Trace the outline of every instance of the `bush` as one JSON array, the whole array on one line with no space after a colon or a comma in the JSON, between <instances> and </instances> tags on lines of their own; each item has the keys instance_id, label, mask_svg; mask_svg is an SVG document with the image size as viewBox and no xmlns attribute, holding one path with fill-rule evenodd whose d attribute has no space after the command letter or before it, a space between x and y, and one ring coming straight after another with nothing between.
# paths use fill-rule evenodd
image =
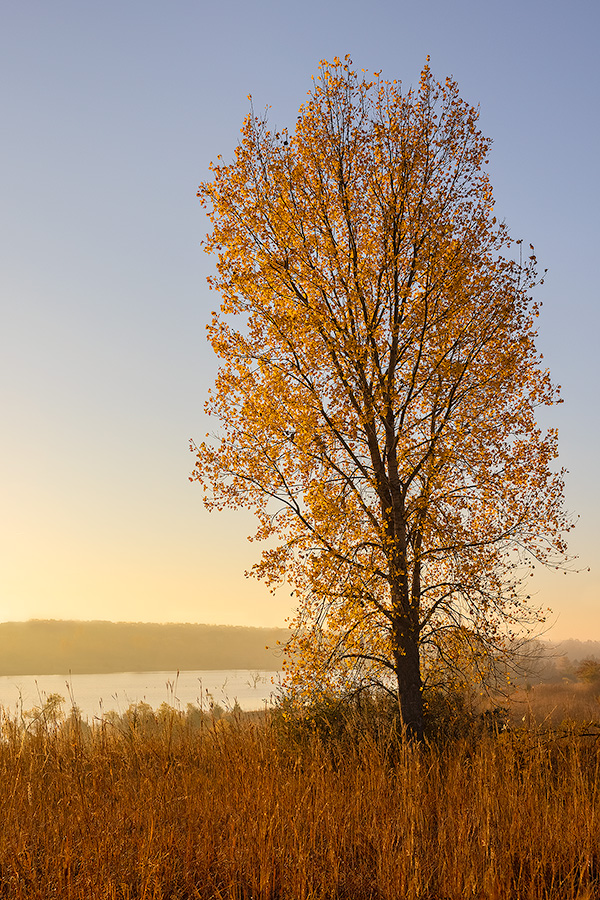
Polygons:
<instances>
[{"instance_id":1,"label":"bush","mask_svg":"<svg viewBox=\"0 0 600 900\"><path fill-rule=\"evenodd\" d=\"M576 668L576 673L579 680L589 684L600 685L600 662L594 659L589 658L582 661Z\"/></svg>"}]
</instances>

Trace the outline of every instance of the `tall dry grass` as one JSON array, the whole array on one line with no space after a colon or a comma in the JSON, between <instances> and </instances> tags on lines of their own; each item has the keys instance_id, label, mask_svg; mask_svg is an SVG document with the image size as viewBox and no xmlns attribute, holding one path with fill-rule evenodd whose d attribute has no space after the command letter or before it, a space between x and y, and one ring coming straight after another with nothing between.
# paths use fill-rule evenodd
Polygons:
<instances>
[{"instance_id":1,"label":"tall dry grass","mask_svg":"<svg viewBox=\"0 0 600 900\"><path fill-rule=\"evenodd\" d=\"M600 684L596 682L592 683L557 682L559 683L542 683L514 692L511 698L512 719L517 722L521 719L527 726L545 729L552 728L559 728L565 724L600 720Z\"/></svg>"},{"instance_id":2,"label":"tall dry grass","mask_svg":"<svg viewBox=\"0 0 600 900\"><path fill-rule=\"evenodd\" d=\"M87 728L75 719L65 722L45 718L27 723L4 718L0 750L0 898L27 900L143 900L252 900L363 900L457 900L461 898L518 898L524 900L600 897L600 754L597 740L572 733L561 736L507 732L421 746L402 745L393 734L352 723L334 739L280 725L274 718L226 717L218 722L196 725L176 711L158 717L145 713Z\"/></svg>"}]
</instances>

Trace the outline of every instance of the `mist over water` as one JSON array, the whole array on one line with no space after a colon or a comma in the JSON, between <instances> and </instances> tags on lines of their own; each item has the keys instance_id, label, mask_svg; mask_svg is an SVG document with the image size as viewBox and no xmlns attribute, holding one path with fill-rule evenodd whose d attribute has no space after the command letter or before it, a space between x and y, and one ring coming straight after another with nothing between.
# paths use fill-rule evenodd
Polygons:
<instances>
[{"instance_id":1,"label":"mist over water","mask_svg":"<svg viewBox=\"0 0 600 900\"><path fill-rule=\"evenodd\" d=\"M277 697L280 676L276 671L234 670L220 670L172 672L130 672L102 674L0 676L0 705L7 714L14 715L38 707L42 707L50 695L58 694L65 698L62 710L67 716L73 705L77 706L83 718L90 722L111 710L122 714L130 705L143 702L156 709L164 702L184 712L189 702L209 712L211 703L219 704L225 709L231 709L236 702L244 711L262 709Z\"/></svg>"}]
</instances>

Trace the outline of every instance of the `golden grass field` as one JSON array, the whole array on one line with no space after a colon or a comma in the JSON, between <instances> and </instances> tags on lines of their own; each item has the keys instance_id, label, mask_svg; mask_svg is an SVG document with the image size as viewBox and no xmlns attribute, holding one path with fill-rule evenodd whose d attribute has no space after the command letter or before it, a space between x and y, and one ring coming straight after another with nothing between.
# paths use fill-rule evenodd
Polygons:
<instances>
[{"instance_id":1,"label":"golden grass field","mask_svg":"<svg viewBox=\"0 0 600 900\"><path fill-rule=\"evenodd\" d=\"M320 900L327 897L348 900L455 900L473 898L569 900L600 897L600 739L594 726L582 724L550 730L536 716L530 693L517 704L516 721L526 708L527 725L498 733L483 726L451 741L436 740L419 747L401 742L389 725L351 720L329 737L323 728L300 727L275 715L227 715L218 720L162 708L157 715L145 707L91 728L73 716L65 720L47 710L36 718L3 718L0 748L0 898L27 900L213 900ZM588 689L585 701L598 704Z\"/></svg>"}]
</instances>

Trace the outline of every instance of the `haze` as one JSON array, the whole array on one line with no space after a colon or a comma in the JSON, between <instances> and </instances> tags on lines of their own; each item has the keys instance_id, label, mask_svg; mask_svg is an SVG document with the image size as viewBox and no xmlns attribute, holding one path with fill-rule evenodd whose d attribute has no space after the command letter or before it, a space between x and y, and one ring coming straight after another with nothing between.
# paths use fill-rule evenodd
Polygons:
<instances>
[{"instance_id":1,"label":"haze","mask_svg":"<svg viewBox=\"0 0 600 900\"><path fill-rule=\"evenodd\" d=\"M201 410L216 367L203 330L218 299L204 283L214 264L199 248L208 224L194 194L212 159L232 156L251 93L257 111L269 104L274 127L292 126L321 59L350 54L356 67L379 71L406 84L415 83L428 53L435 77L455 76L466 101L481 105L481 128L494 140L490 167L499 217L507 219L512 235L531 241L548 276L537 296L543 301L539 346L566 402L543 414L543 424L560 428L561 464L567 468L567 507L581 517L571 540L580 574L542 573L534 579L535 600L553 609L551 638L600 638L599 578L596 563L599 527L597 337L600 321L596 272L598 191L597 42L600 8L593 0L567 5L509 1L503 4L371 2L240 3L36 3L4 5L0 18L0 77L4 92L0 171L1 432L0 621L45 618L189 622L281 626L291 610L289 591L270 592L242 575L260 551L245 538L253 529L249 514L208 514L188 476L193 464L187 440L201 440L209 427Z\"/></svg>"}]
</instances>

